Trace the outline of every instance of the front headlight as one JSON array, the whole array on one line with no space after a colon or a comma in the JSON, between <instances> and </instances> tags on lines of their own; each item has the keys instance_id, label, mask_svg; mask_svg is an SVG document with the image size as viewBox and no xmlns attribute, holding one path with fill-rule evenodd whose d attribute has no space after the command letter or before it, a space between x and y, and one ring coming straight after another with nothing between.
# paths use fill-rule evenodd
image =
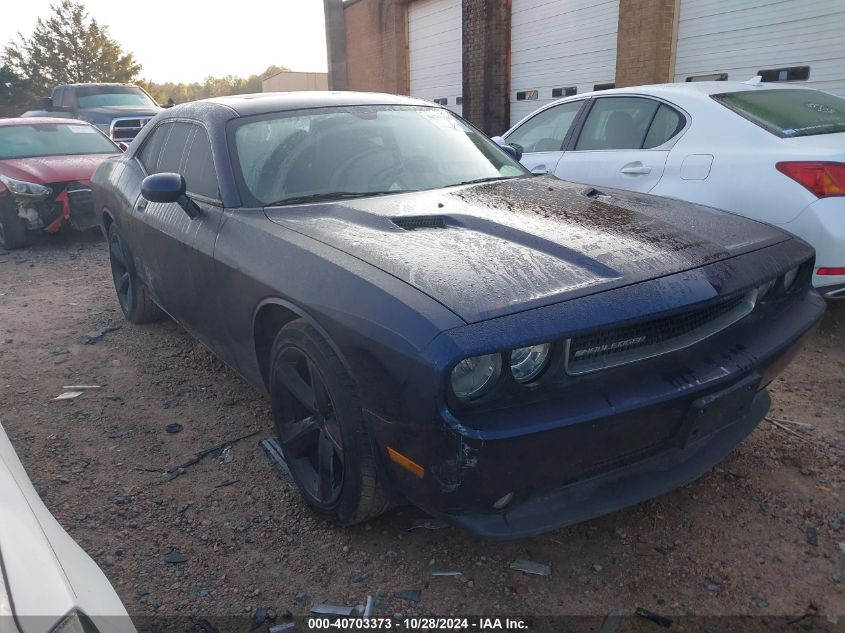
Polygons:
<instances>
[{"instance_id":1,"label":"front headlight","mask_svg":"<svg viewBox=\"0 0 845 633\"><path fill-rule=\"evenodd\" d=\"M513 375L517 382L522 383L527 383L537 378L545 368L549 359L551 347L550 343L545 343L512 350L510 354L510 367Z\"/></svg>"},{"instance_id":2,"label":"front headlight","mask_svg":"<svg viewBox=\"0 0 845 633\"><path fill-rule=\"evenodd\" d=\"M465 358L452 370L451 381L454 394L461 400L473 400L483 395L493 386L500 375L502 366L501 354L497 353Z\"/></svg>"},{"instance_id":3,"label":"front headlight","mask_svg":"<svg viewBox=\"0 0 845 633\"><path fill-rule=\"evenodd\" d=\"M97 628L85 614L75 609L65 616L51 631L51 633L99 633Z\"/></svg>"},{"instance_id":4,"label":"front headlight","mask_svg":"<svg viewBox=\"0 0 845 633\"><path fill-rule=\"evenodd\" d=\"M798 276L799 271L800 267L796 267L784 273L783 281L783 285L785 290L789 290L794 284Z\"/></svg>"},{"instance_id":5,"label":"front headlight","mask_svg":"<svg viewBox=\"0 0 845 633\"><path fill-rule=\"evenodd\" d=\"M51 189L42 185L19 180L8 177L4 175L0 175L0 180L13 195L36 199L44 199L52 194Z\"/></svg>"}]
</instances>

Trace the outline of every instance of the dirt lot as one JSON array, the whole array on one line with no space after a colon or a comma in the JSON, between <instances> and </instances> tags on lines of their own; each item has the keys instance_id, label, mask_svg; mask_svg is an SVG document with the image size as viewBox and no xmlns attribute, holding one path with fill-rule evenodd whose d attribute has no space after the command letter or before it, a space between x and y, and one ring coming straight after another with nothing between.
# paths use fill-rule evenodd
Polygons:
<instances>
[{"instance_id":1,"label":"dirt lot","mask_svg":"<svg viewBox=\"0 0 845 633\"><path fill-rule=\"evenodd\" d=\"M267 402L170 321L137 327L124 323L114 297L104 244L93 238L59 237L16 252L0 251L0 418L47 506L72 536L98 562L133 615L177 614L201 616L251 614L258 607L304 615L314 602L355 605L374 595L380 613L562 614L599 615L642 607L667 615L800 615L845 616L845 304L830 309L814 339L773 387L773 416L812 425L789 432L765 422L720 467L686 488L625 511L536 538L507 543L485 542L453 528L409 530L426 516L408 507L363 526L336 530L311 515L294 490L276 477L257 441L273 433ZM172 481L165 472L201 450L254 431L258 434L232 445L231 451L208 456ZM550 577L530 576L508 569L512 560L522 558L552 564ZM52 401L65 384L102 384L72 401ZM84 334L111 324L122 326L93 344L83 344ZM396 598L396 591L421 589L419 603ZM461 577L430 577L433 569L461 570ZM164 429L176 421L185 429L172 435Z\"/></svg>"}]
</instances>

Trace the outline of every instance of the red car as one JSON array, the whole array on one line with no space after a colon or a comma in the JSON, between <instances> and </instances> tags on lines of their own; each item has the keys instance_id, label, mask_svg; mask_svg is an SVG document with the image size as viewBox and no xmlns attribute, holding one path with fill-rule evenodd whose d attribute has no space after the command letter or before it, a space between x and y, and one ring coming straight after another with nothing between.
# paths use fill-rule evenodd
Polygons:
<instances>
[{"instance_id":1,"label":"red car","mask_svg":"<svg viewBox=\"0 0 845 633\"><path fill-rule=\"evenodd\" d=\"M79 231L99 226L91 201L90 179L97 166L108 156L120 153L121 149L96 128L85 121L57 118L19 118L15 119L0 119L0 247L11 249L21 248L27 243L27 231L38 230L55 233L66 223Z\"/></svg>"}]
</instances>

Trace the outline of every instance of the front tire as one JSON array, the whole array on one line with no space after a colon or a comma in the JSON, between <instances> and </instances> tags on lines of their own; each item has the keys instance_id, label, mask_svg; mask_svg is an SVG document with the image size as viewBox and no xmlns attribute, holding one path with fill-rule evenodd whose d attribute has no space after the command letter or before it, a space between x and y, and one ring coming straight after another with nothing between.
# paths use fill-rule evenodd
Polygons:
<instances>
[{"instance_id":1,"label":"front tire","mask_svg":"<svg viewBox=\"0 0 845 633\"><path fill-rule=\"evenodd\" d=\"M274 419L279 440L290 471L304 499L316 513L338 525L349 525L361 522L382 514L391 506L378 475L373 443L366 429L354 385L335 353L317 331L300 318L283 326L275 339L271 355L270 389Z\"/></svg>"},{"instance_id":2,"label":"front tire","mask_svg":"<svg viewBox=\"0 0 845 633\"><path fill-rule=\"evenodd\" d=\"M144 286L138 278L132 260L131 255L122 238L115 223L111 223L108 232L109 252L112 275L117 296L122 311L126 319L131 322L137 324L160 320L166 315L152 299Z\"/></svg>"},{"instance_id":3,"label":"front tire","mask_svg":"<svg viewBox=\"0 0 845 633\"><path fill-rule=\"evenodd\" d=\"M0 246L8 250L13 250L23 248L27 243L27 229L26 224L23 219L18 216L16 203L10 198L0 199Z\"/></svg>"}]
</instances>

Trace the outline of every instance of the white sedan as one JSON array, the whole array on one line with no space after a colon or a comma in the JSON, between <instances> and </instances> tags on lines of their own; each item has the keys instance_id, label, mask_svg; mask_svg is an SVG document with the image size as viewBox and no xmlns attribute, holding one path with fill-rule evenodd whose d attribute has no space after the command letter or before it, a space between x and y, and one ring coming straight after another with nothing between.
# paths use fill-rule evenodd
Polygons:
<instances>
[{"instance_id":1,"label":"white sedan","mask_svg":"<svg viewBox=\"0 0 845 633\"><path fill-rule=\"evenodd\" d=\"M99 567L62 528L49 512L31 483L8 438L0 424L0 564L0 633L135 633L135 629L122 603Z\"/></svg>"},{"instance_id":2,"label":"white sedan","mask_svg":"<svg viewBox=\"0 0 845 633\"><path fill-rule=\"evenodd\" d=\"M523 119L496 141L522 151L521 163L536 173L550 173L564 180L666 196L717 207L782 227L811 243L817 251L814 285L828 298L845 298L845 99L799 86L762 83L756 78L748 82L702 82L631 87L583 94L555 101Z\"/></svg>"}]
</instances>

